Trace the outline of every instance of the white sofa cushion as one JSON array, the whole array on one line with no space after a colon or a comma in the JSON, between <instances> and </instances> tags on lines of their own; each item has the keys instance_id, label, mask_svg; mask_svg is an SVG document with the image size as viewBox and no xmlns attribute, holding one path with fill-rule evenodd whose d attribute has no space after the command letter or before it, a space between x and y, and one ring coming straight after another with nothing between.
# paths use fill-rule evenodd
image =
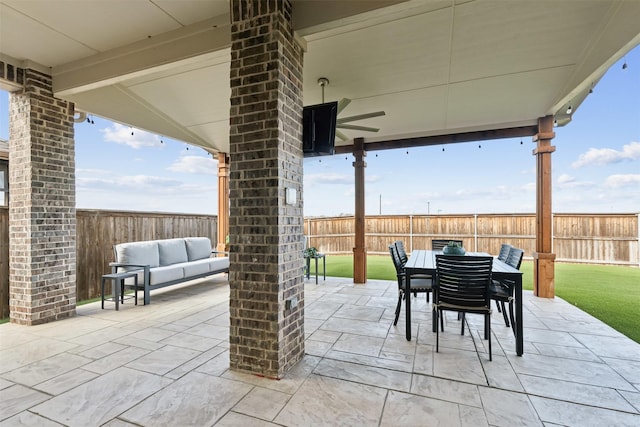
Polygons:
<instances>
[{"instance_id":1,"label":"white sofa cushion","mask_svg":"<svg viewBox=\"0 0 640 427\"><path fill-rule=\"evenodd\" d=\"M218 271L222 269L228 269L229 267L229 257L215 257L207 260L208 262L209 260L209 271L213 272L214 271Z\"/></svg>"},{"instance_id":2,"label":"white sofa cushion","mask_svg":"<svg viewBox=\"0 0 640 427\"><path fill-rule=\"evenodd\" d=\"M212 247L211 242L209 238L205 237L189 237L184 239L186 245L186 249L189 261L192 261L211 257Z\"/></svg>"},{"instance_id":3,"label":"white sofa cushion","mask_svg":"<svg viewBox=\"0 0 640 427\"><path fill-rule=\"evenodd\" d=\"M186 245L183 238L160 240L158 240L159 260L159 266L165 266L180 263L188 261Z\"/></svg>"},{"instance_id":4,"label":"white sofa cushion","mask_svg":"<svg viewBox=\"0 0 640 427\"><path fill-rule=\"evenodd\" d=\"M159 253L157 241L144 241L142 242L134 242L124 243L116 245L117 262L125 264L148 265L153 268L159 266Z\"/></svg>"},{"instance_id":5,"label":"white sofa cushion","mask_svg":"<svg viewBox=\"0 0 640 427\"><path fill-rule=\"evenodd\" d=\"M198 275L206 274L210 272L208 259L202 259L200 260L196 260L181 264L183 268L184 272L184 277L187 278Z\"/></svg>"},{"instance_id":6,"label":"white sofa cushion","mask_svg":"<svg viewBox=\"0 0 640 427\"><path fill-rule=\"evenodd\" d=\"M170 265L168 266L163 266L154 268L150 272L150 285L155 285L176 280L183 279L184 277L184 271L181 265Z\"/></svg>"}]
</instances>

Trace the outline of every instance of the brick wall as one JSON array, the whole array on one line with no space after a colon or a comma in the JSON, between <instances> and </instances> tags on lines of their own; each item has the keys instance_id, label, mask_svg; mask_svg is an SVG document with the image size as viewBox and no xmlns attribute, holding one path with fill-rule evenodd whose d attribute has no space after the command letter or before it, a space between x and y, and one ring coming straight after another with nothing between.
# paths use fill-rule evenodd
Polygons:
<instances>
[{"instance_id":1,"label":"brick wall","mask_svg":"<svg viewBox=\"0 0 640 427\"><path fill-rule=\"evenodd\" d=\"M301 135L302 93L302 48L294 41L291 23L291 4L290 0L252 2L231 0L232 25L230 139L230 289L230 364L233 369L258 373L270 377L281 377L304 356L303 301L303 270L302 153ZM285 204L285 188L296 188L299 200L293 205ZM299 301L297 307L286 311L285 301L294 297Z\"/></svg>"},{"instance_id":2,"label":"brick wall","mask_svg":"<svg viewBox=\"0 0 640 427\"><path fill-rule=\"evenodd\" d=\"M30 69L24 69L24 91L11 93L10 98L9 138L10 144L9 178L11 191L9 206L9 266L11 321L18 324L33 325L75 315L76 245L74 133L73 124L73 104L53 98L51 77Z\"/></svg>"}]
</instances>

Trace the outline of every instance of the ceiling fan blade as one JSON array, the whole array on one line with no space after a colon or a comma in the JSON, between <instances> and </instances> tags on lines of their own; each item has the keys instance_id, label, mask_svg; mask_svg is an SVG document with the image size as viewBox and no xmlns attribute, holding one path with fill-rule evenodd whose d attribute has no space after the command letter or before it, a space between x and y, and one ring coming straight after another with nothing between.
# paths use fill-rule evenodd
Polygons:
<instances>
[{"instance_id":1,"label":"ceiling fan blade","mask_svg":"<svg viewBox=\"0 0 640 427\"><path fill-rule=\"evenodd\" d=\"M337 124L336 126L337 128L355 130L365 131L372 132L378 132L380 128L375 128L362 126L346 124Z\"/></svg>"},{"instance_id":2,"label":"ceiling fan blade","mask_svg":"<svg viewBox=\"0 0 640 427\"><path fill-rule=\"evenodd\" d=\"M354 121L361 120L374 117L384 116L387 114L383 111L378 111L376 112L366 113L358 115L350 116L336 119L338 124Z\"/></svg>"},{"instance_id":3,"label":"ceiling fan blade","mask_svg":"<svg viewBox=\"0 0 640 427\"><path fill-rule=\"evenodd\" d=\"M347 141L349 139L345 134L338 130L336 130L335 134L339 139L343 141Z\"/></svg>"},{"instance_id":4,"label":"ceiling fan blade","mask_svg":"<svg viewBox=\"0 0 640 427\"><path fill-rule=\"evenodd\" d=\"M338 114L340 114L342 110L344 110L351 102L351 100L347 98L343 98L338 102L337 113Z\"/></svg>"}]
</instances>

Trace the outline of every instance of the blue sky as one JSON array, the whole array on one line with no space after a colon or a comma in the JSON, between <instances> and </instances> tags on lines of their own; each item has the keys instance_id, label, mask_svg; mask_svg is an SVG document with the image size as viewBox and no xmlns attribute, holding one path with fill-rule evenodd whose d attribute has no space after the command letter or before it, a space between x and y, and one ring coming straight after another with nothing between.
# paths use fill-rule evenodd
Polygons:
<instances>
[{"instance_id":1,"label":"blue sky","mask_svg":"<svg viewBox=\"0 0 640 427\"><path fill-rule=\"evenodd\" d=\"M366 159L366 211L367 215L384 214L520 213L535 212L535 157L531 154L535 146L530 137L471 143L429 147L371 152ZM610 69L575 113L569 125L555 129L553 164L553 213L640 213L640 46L636 48ZM77 197L77 208L217 214L217 162L202 149L92 116L94 123L75 124ZM304 159L304 216L333 216L354 213L354 175L351 155ZM0 91L0 138L8 139L8 93ZM621 68L625 60L628 65L626 71Z\"/></svg>"}]
</instances>

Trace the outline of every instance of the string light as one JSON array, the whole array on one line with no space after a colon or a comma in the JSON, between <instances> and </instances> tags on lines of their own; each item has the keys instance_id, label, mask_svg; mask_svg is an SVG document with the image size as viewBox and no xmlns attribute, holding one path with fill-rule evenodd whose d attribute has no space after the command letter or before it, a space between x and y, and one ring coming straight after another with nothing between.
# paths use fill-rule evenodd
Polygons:
<instances>
[{"instance_id":1,"label":"string light","mask_svg":"<svg viewBox=\"0 0 640 427\"><path fill-rule=\"evenodd\" d=\"M622 67L622 70L626 70L628 66L626 61L626 57L625 55L624 60Z\"/></svg>"},{"instance_id":2,"label":"string light","mask_svg":"<svg viewBox=\"0 0 640 427\"><path fill-rule=\"evenodd\" d=\"M566 114L571 114L572 112L572 106L570 103L566 111Z\"/></svg>"}]
</instances>

